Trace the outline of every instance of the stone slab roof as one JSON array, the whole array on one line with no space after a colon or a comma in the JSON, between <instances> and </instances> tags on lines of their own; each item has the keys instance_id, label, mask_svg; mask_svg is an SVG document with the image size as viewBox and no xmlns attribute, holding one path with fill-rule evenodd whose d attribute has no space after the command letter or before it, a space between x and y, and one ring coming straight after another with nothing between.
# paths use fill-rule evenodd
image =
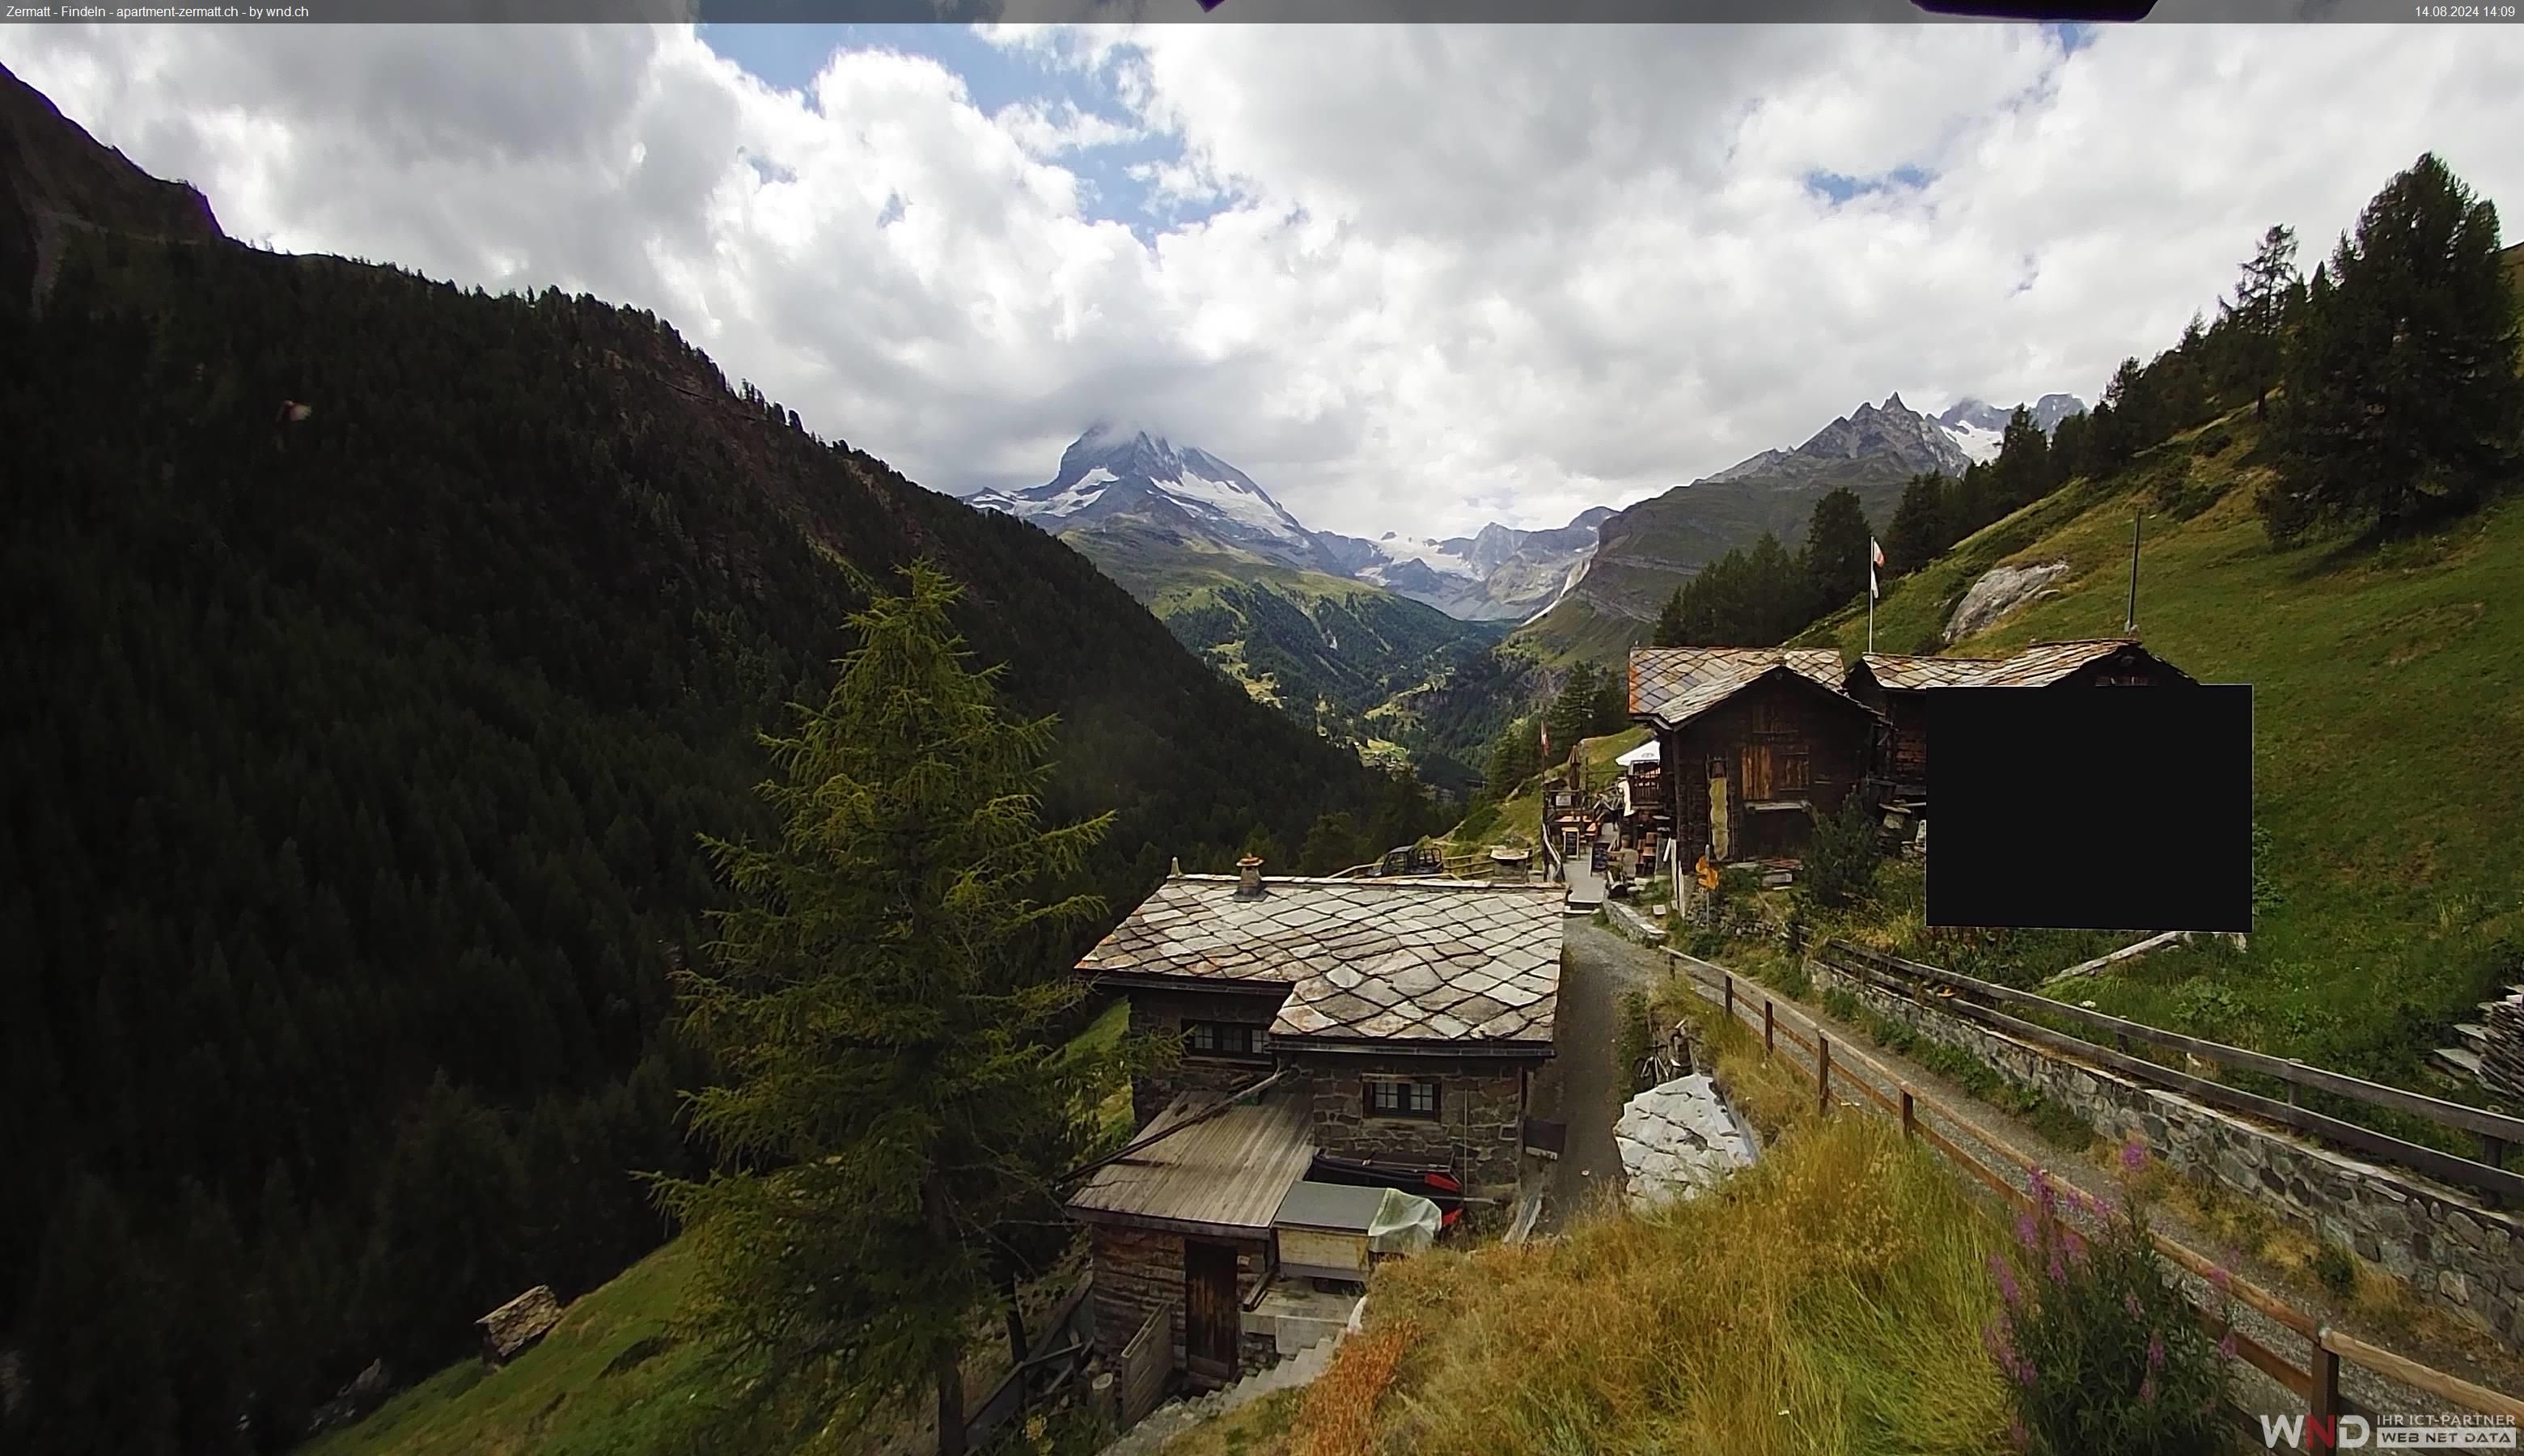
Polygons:
<instances>
[{"instance_id":1,"label":"stone slab roof","mask_svg":"<svg viewBox=\"0 0 2524 1456\"><path fill-rule=\"evenodd\" d=\"M1860 660L1878 684L1889 690L1920 690L1937 687L1971 685L1978 675L1999 665L2004 659L1979 657L1944 657L1903 655L1865 654Z\"/></svg>"},{"instance_id":2,"label":"stone slab roof","mask_svg":"<svg viewBox=\"0 0 2524 1456\"><path fill-rule=\"evenodd\" d=\"M1630 715L1648 718L1667 728L1676 728L1714 707L1771 672L1784 668L1840 697L1845 669L1836 649L1732 648L1635 649L1630 655Z\"/></svg>"},{"instance_id":3,"label":"stone slab roof","mask_svg":"<svg viewBox=\"0 0 2524 1456\"><path fill-rule=\"evenodd\" d=\"M1169 878L1079 963L1087 974L1238 983L1280 982L1289 989L1269 1033L1274 1043L1496 1043L1546 1048L1552 1040L1563 927L1561 887L1423 879L1266 879L1264 894L1246 898L1234 876L1185 875Z\"/></svg>"},{"instance_id":4,"label":"stone slab roof","mask_svg":"<svg viewBox=\"0 0 2524 1456\"><path fill-rule=\"evenodd\" d=\"M1866 655L1861 660L1883 688L1899 690L1917 690L1943 687L2035 687L2051 685L2086 666L2130 647L2145 651L2134 638L2102 639L2036 643L2003 658L1915 656L1895 655Z\"/></svg>"}]
</instances>

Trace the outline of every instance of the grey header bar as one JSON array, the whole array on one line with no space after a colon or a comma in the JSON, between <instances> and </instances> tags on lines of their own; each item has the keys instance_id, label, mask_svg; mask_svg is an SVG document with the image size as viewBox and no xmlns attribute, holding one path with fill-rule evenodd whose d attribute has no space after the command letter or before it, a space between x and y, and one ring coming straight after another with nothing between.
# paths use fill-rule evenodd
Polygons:
<instances>
[{"instance_id":1,"label":"grey header bar","mask_svg":"<svg viewBox=\"0 0 2524 1456\"><path fill-rule=\"evenodd\" d=\"M1196 0L277 0L268 4L232 0L152 4L134 0L42 0L5 5L5 21L26 24L73 22L241 23L817 23L828 24L1119 23L1239 24L1262 23L1643 23L1687 24L2054 22L2113 24L2143 11L2145 24L2199 23L2383 23L2444 26L2511 25L2524 16L2524 4L2400 0L2060 0L2050 4L2011 4L2006 0L1220 0L1208 11Z\"/></svg>"}]
</instances>

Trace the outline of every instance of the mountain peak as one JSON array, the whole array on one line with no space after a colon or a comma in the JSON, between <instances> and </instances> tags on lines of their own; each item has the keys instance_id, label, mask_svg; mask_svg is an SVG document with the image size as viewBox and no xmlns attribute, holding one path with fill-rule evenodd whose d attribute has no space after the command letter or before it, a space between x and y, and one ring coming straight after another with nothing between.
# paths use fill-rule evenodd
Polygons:
<instances>
[{"instance_id":1,"label":"mountain peak","mask_svg":"<svg viewBox=\"0 0 2524 1456\"><path fill-rule=\"evenodd\" d=\"M1897 390L1888 395L1880 409L1886 413L1910 413L1905 406Z\"/></svg>"}]
</instances>

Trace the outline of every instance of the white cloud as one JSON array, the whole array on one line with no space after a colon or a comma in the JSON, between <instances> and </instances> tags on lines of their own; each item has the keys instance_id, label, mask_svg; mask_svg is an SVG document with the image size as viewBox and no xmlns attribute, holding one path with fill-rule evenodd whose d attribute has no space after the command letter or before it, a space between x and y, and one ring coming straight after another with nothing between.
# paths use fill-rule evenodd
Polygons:
<instances>
[{"instance_id":1,"label":"white cloud","mask_svg":"<svg viewBox=\"0 0 2524 1456\"><path fill-rule=\"evenodd\" d=\"M2389 174L2432 147L2490 198L2524 207L2524 159L2493 140L2524 131L2524 37L2502 30L2175 25L2108 30L2070 57L2043 30L1995 26L1187 26L998 31L994 42L1085 81L1090 107L1047 91L984 111L966 80L932 59L890 50L836 55L802 92L772 91L675 27L8 28L0 59L146 168L201 184L230 230L288 248L363 255L491 287L556 283L654 309L811 421L944 488L1037 482L1088 419L1126 412L1243 465L1309 523L1370 535L1557 523L1798 439L1862 400L2095 394L2117 359L2164 347L2274 220L2300 227L2310 264ZM1096 157L1122 161L1158 211L1133 228L1097 215ZM1818 174L1881 185L1835 207L1809 182Z\"/></svg>"}]
</instances>

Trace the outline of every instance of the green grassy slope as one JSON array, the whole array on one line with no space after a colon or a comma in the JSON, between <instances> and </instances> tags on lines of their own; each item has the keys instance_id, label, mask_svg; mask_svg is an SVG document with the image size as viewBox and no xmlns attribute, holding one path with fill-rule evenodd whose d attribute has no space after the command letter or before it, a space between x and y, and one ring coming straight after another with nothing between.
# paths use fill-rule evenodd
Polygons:
<instances>
[{"instance_id":1,"label":"green grassy slope","mask_svg":"<svg viewBox=\"0 0 2524 1456\"><path fill-rule=\"evenodd\" d=\"M2079 483L1988 528L1892 588L1876 613L1878 648L1911 652L1933 638L1959 594L1991 565L2068 561L2060 590L1952 649L1958 654L1998 654L2032 640L2117 635L2125 619L2132 512L2147 510L2139 588L2139 633L2151 648L2205 681L2254 684L2256 819L2267 836L2260 868L2282 899L2259 916L2248 951L2191 946L2148 957L2093 984L2106 1009L2403 1083L2419 1082L2425 1054L2495 987L2524 975L2512 947L2524 933L2524 776L2514 773L2511 745L2524 739L2524 502L2511 501L2432 537L2372 550L2331 542L2273 549L2253 510L2260 431L2247 411L2162 446L2108 484ZM1828 618L1799 640L1858 654L1867 639L1863 609ZM2132 873L2180 873L2179 850ZM2030 821L2028 843L2070 829Z\"/></svg>"},{"instance_id":2,"label":"green grassy slope","mask_svg":"<svg viewBox=\"0 0 2524 1456\"><path fill-rule=\"evenodd\" d=\"M1396 695L1421 686L1498 639L1508 624L1467 622L1377 586L1186 543L1152 539L1141 531L1084 528L1063 533L1067 540L1149 607L1180 641L1245 687L1252 696L1348 742L1374 736L1366 717Z\"/></svg>"}]
</instances>

